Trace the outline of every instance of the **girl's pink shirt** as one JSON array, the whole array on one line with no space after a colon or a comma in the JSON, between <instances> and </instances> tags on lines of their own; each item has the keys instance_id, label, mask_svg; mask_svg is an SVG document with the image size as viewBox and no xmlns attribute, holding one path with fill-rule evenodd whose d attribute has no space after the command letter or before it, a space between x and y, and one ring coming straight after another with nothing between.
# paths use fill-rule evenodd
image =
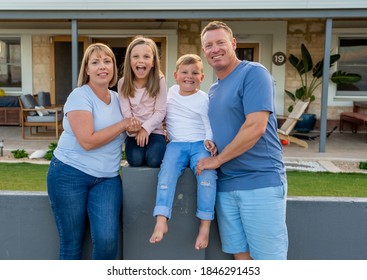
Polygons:
<instances>
[{"instance_id":1,"label":"girl's pink shirt","mask_svg":"<svg viewBox=\"0 0 367 280\"><path fill-rule=\"evenodd\" d=\"M164 135L163 124L164 119L166 114L167 92L167 87L165 78L161 76L160 83L160 91L158 95L154 98L150 97L148 93L145 88L135 89L135 95L133 98L129 97L130 98L123 97L120 90L123 83L123 78L120 79L118 83L118 90L120 102L120 105L124 118L134 117L142 123L142 127L147 131L149 135L152 133Z\"/></svg>"}]
</instances>

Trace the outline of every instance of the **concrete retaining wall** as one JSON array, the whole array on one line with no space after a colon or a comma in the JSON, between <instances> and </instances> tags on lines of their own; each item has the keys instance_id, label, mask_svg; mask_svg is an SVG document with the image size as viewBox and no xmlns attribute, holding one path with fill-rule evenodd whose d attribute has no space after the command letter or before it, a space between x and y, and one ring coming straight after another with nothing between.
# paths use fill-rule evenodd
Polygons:
<instances>
[{"instance_id":1,"label":"concrete retaining wall","mask_svg":"<svg viewBox=\"0 0 367 280\"><path fill-rule=\"evenodd\" d=\"M212 222L212 228L209 247L205 250L197 251L193 248L198 229L199 220L195 217L196 201L196 189L195 178L190 170L186 170L177 187L172 218L169 222L169 232L161 243L152 245L148 241L156 221L152 216L152 210L154 206L158 169L125 167L122 172L124 199L121 228L119 259L145 260L156 259L231 259L231 256L220 252L220 242L216 222ZM345 260L367 259L367 199L361 198L326 198L304 197L289 197L287 204L287 222L289 234L289 251L288 258L298 260L336 260L340 259ZM28 260L57 259L59 249L57 232L47 195L43 192L14 192L0 191L0 259L17 260ZM91 243L88 231L86 235L83 255L86 260L91 257Z\"/></svg>"}]
</instances>

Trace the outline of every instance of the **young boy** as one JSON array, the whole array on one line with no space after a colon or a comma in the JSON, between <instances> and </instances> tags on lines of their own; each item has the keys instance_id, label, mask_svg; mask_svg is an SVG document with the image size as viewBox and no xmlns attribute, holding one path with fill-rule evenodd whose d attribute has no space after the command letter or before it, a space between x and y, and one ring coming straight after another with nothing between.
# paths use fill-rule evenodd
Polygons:
<instances>
[{"instance_id":1,"label":"young boy","mask_svg":"<svg viewBox=\"0 0 367 280\"><path fill-rule=\"evenodd\" d=\"M163 238L163 236L168 230L167 220L171 218L172 207L176 186L178 179L182 174L186 167L190 166L194 173L198 160L211 155L214 156L217 151L216 147L212 140L212 133L208 117L208 94L198 89L204 77L202 60L199 56L192 54L188 54L180 57L176 63L176 70L174 74L177 85L172 86L168 92L167 104L166 125L169 140L158 177L156 204L153 214L156 218L156 224L152 235L150 239L150 243L159 243ZM216 193L216 183L217 175L215 170L204 170L200 175L196 175L197 185L197 208L196 215L201 221L198 235L196 239L195 246L196 250L205 249L208 245L211 219L214 220L214 209Z\"/></svg>"}]
</instances>

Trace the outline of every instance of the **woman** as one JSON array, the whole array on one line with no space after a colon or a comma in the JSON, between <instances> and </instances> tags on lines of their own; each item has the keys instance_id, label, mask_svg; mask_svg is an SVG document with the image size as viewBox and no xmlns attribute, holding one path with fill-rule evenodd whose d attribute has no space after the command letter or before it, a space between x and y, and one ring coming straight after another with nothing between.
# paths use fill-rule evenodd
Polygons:
<instances>
[{"instance_id":1,"label":"woman","mask_svg":"<svg viewBox=\"0 0 367 280\"><path fill-rule=\"evenodd\" d=\"M64 107L65 116L63 122L64 130L60 138L49 168L47 179L48 192L60 238L60 259L81 259L83 239L88 217L90 225L93 248L93 259L115 259L117 254L119 220L122 201L122 185L119 173L122 149L122 145L126 137L125 130L134 131L140 127L139 123L133 118L123 119L119 105L119 101L117 93L108 89L117 83L117 69L115 57L111 49L106 45L98 43L89 46L84 54L78 80L78 87L72 91L67 100Z\"/></svg>"}]
</instances>

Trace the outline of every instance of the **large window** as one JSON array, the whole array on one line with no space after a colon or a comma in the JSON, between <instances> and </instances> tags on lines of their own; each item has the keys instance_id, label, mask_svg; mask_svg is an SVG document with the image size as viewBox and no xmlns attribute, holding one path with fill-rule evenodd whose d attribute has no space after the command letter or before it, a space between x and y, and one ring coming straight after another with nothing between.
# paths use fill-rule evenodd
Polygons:
<instances>
[{"instance_id":1,"label":"large window","mask_svg":"<svg viewBox=\"0 0 367 280\"><path fill-rule=\"evenodd\" d=\"M367 38L353 37L339 37L339 49L338 53L342 56L338 62L338 70L339 70L351 73L356 73L362 75L362 80L354 84L348 85L338 85L336 96L367 96Z\"/></svg>"},{"instance_id":2,"label":"large window","mask_svg":"<svg viewBox=\"0 0 367 280\"><path fill-rule=\"evenodd\" d=\"M22 87L21 70L21 49L20 38L14 38L10 37L8 38L4 37L0 37L0 88L20 89Z\"/></svg>"}]
</instances>

